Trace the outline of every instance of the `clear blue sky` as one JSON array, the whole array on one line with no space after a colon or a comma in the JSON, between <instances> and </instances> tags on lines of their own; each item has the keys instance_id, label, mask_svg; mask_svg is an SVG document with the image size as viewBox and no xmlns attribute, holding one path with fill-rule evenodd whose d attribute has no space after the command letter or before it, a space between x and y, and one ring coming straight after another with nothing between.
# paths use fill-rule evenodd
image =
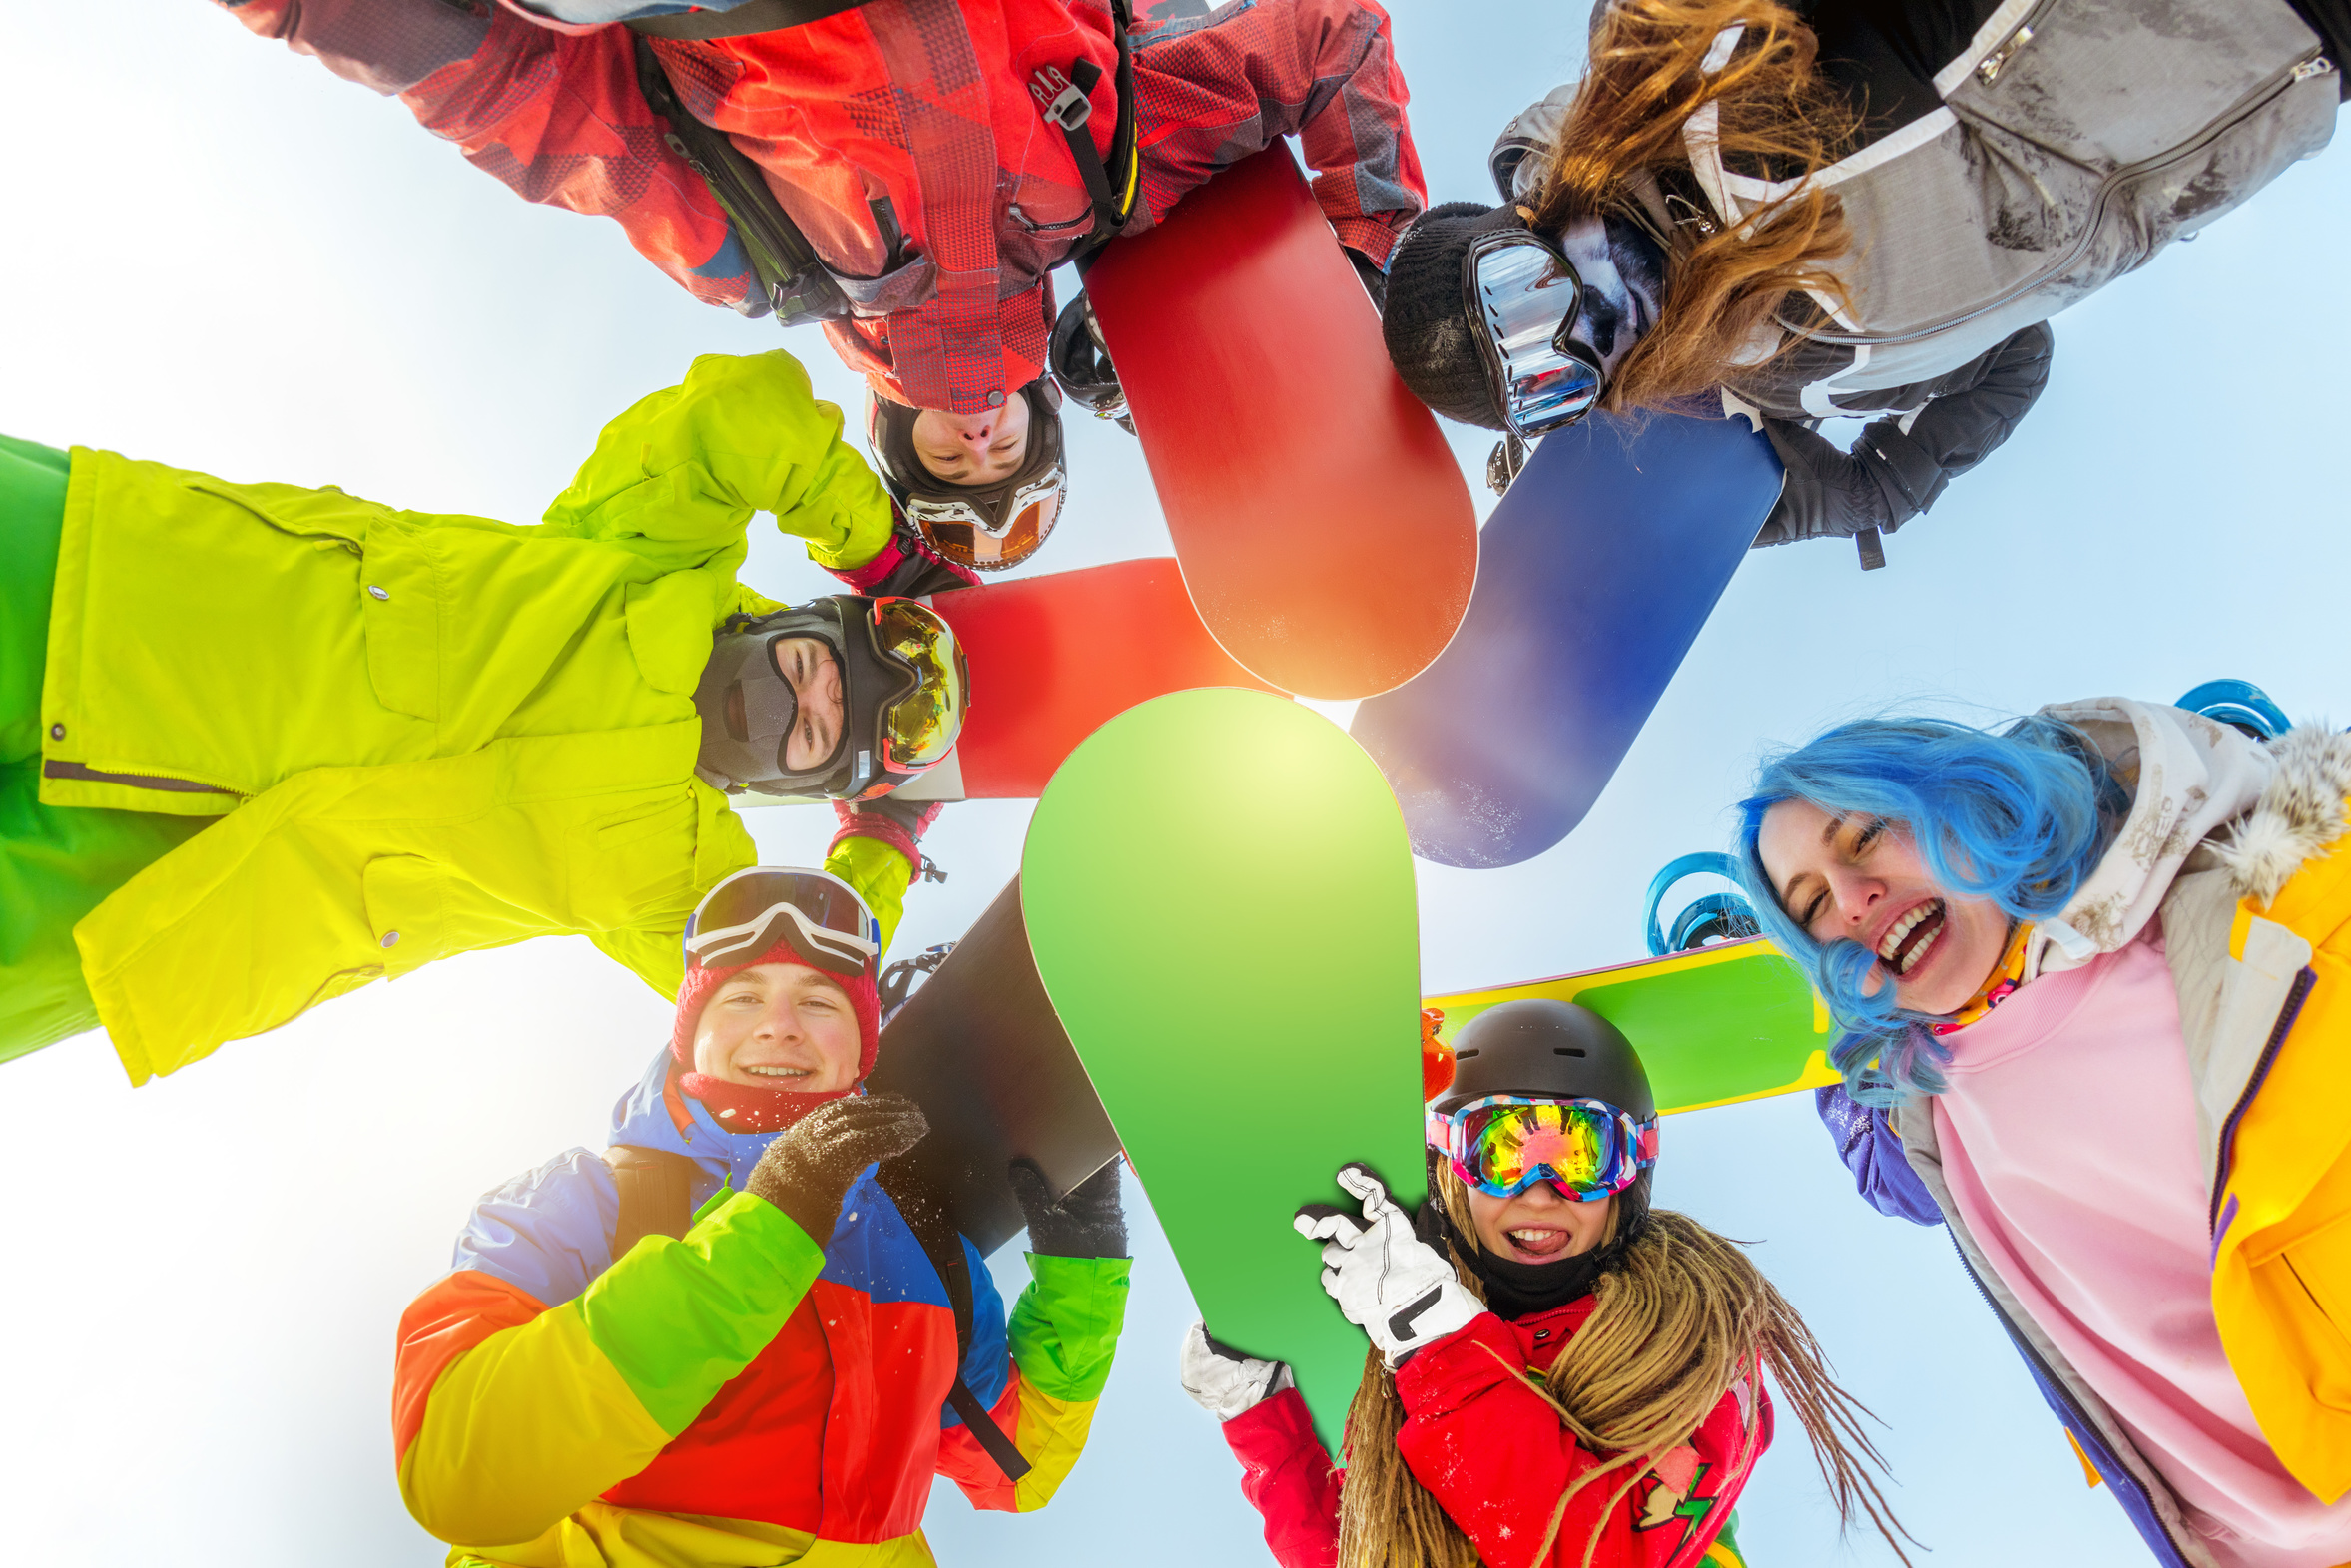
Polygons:
<instances>
[{"instance_id":1,"label":"clear blue sky","mask_svg":"<svg viewBox=\"0 0 2351 1568\"><path fill-rule=\"evenodd\" d=\"M92 1564L437 1563L393 1491L388 1416L391 1333L404 1303L446 1267L449 1241L477 1194L567 1146L599 1144L608 1109L667 1034L669 1005L580 942L550 941L452 960L349 997L135 1094L96 1035L0 1068L0 1341L8 1347L0 1490L14 1561ZM634 256L614 226L525 206L383 102L247 33L205 0L150 0L109 11L7 0L11 90L0 98L0 144L13 149L0 281L0 430L254 478L329 484L402 506L535 519L616 410L676 378L693 353L771 348L779 331L697 305ZM1718 845L1756 751L1846 715L1914 703L1985 718L2107 691L2163 700L2218 674L2258 680L2295 716L2351 718L2343 644L2339 377L2351 331L2332 285L2351 247L2351 155L2336 151L2292 172L2247 209L2061 318L2052 387L2010 445L1889 544L1890 569L1864 577L1844 544L1771 551L1744 568L1613 784L1568 843L1510 871L1421 870L1425 990L1521 979L1637 957L1640 891L1665 858ZM1849 1385L1885 1419L1900 1511L1944 1568L2145 1560L2109 1497L2090 1489L1940 1233L1880 1219L1853 1199L1806 1099L1705 1112L1667 1125L1658 1197L1741 1239L1808 1316ZM1214 1424L1174 1386L1175 1343L1192 1312L1179 1275L1129 1184L1139 1258L1129 1333L1087 1455L1051 1509L1023 1520L979 1515L942 1489L927 1528L950 1567L1113 1558L1140 1566L1267 1561ZM1575 68L1584 7L1435 0L1395 8L1434 198L1484 197L1483 153L1502 120ZM1169 550L1137 449L1112 427L1073 421L1074 504L1042 565L1056 570ZM957 935L1016 866L1025 803L958 805L931 840L953 881L911 899L900 951ZM1782 1441L1745 1495L1742 1535L1756 1564L1892 1559L1870 1538L1842 1548L1801 1442ZM831 830L824 812L772 809L753 818L768 859L809 862ZM773 595L821 591L826 581L771 535L747 575ZM782 337L845 405L857 389L811 330ZM1481 465L1487 438L1457 431L1464 461Z\"/></svg>"}]
</instances>

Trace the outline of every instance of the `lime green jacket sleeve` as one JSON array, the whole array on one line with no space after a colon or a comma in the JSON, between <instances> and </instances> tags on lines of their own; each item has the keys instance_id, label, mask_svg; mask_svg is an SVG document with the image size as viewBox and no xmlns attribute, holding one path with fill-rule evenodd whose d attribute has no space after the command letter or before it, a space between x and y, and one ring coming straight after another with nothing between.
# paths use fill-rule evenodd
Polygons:
<instances>
[{"instance_id":1,"label":"lime green jacket sleeve","mask_svg":"<svg viewBox=\"0 0 2351 1568\"><path fill-rule=\"evenodd\" d=\"M495 1331L439 1366L417 1366L430 1388L398 1462L402 1496L419 1523L444 1541L477 1543L530 1540L625 1478L639 1471L775 1338L824 1268L824 1252L794 1221L764 1200L736 1193L706 1211L683 1239L647 1238L592 1282L582 1296ZM434 1314L414 1307L403 1327L403 1377L408 1370L407 1342L428 1339ZM459 1274L435 1289L444 1293L472 1278Z\"/></svg>"},{"instance_id":2,"label":"lime green jacket sleeve","mask_svg":"<svg viewBox=\"0 0 2351 1568\"><path fill-rule=\"evenodd\" d=\"M750 356L702 355L681 384L641 399L605 426L594 452L544 516L545 526L564 535L623 543L671 571L718 564L731 573L743 558L743 532L754 512L771 512L783 532L806 541L812 559L826 569L858 567L873 559L891 535L892 513L886 493L859 453L842 439L843 412L815 397L805 369L790 354L777 350Z\"/></svg>"}]
</instances>

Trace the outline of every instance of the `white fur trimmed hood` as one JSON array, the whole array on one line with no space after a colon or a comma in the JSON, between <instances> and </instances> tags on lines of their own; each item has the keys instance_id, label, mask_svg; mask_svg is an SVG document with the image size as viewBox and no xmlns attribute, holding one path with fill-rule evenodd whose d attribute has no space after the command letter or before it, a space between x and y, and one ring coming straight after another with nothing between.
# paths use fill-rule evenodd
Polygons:
<instances>
[{"instance_id":1,"label":"white fur trimmed hood","mask_svg":"<svg viewBox=\"0 0 2351 1568\"><path fill-rule=\"evenodd\" d=\"M2269 903L2307 859L2324 855L2331 844L2351 830L2345 799L2351 795L2351 734L2309 725L2295 728L2266 747L2274 776L2252 811L2214 846L2239 896Z\"/></svg>"},{"instance_id":2,"label":"white fur trimmed hood","mask_svg":"<svg viewBox=\"0 0 2351 1568\"><path fill-rule=\"evenodd\" d=\"M2319 726L2298 727L2265 746L2216 721L2173 708L2114 697L2046 707L2043 715L2072 725L2091 739L2132 797L2131 809L2104 857L2061 912L2041 924L2028 951L2027 975L2075 967L2134 940L2156 912L2189 857L2207 844L2228 872L2236 895L2267 903L2302 864L2351 830L2345 799L2351 795L2351 736Z\"/></svg>"}]
</instances>

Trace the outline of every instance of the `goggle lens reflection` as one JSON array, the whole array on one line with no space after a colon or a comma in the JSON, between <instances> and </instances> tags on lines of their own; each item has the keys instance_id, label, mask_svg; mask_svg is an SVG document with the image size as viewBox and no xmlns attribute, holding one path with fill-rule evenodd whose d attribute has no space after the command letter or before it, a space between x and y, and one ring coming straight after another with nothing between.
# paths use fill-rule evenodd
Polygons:
<instances>
[{"instance_id":1,"label":"goggle lens reflection","mask_svg":"<svg viewBox=\"0 0 2351 1568\"><path fill-rule=\"evenodd\" d=\"M927 768L942 759L958 739L967 707L969 677L964 651L945 622L923 605L911 599L887 599L875 605L875 632L881 652L909 666L917 679L914 691L890 705L884 716L882 740L887 764L898 770Z\"/></svg>"}]
</instances>

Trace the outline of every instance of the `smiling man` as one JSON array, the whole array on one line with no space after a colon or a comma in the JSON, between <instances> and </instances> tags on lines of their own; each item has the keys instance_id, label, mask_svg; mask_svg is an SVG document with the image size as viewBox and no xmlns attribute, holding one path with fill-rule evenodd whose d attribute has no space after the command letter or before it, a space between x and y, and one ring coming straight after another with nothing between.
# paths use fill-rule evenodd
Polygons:
<instances>
[{"instance_id":1,"label":"smiling man","mask_svg":"<svg viewBox=\"0 0 2351 1568\"><path fill-rule=\"evenodd\" d=\"M453 1547L451 1568L677 1568L929 1563L920 1527L935 1475L954 1480L976 1507L1027 1512L1048 1502L1082 1451L1121 1329L1129 1272L1116 1162L1057 1200L1032 1166L1015 1165L1012 1180L1029 1224L1031 1282L1007 1315L982 1257L890 1163L927 1134L921 1111L902 1097L859 1093L880 1052L879 967L888 932L846 882L823 872L754 866L713 887L688 925L673 1036L616 1110L607 1151L570 1150L489 1194L456 1242L451 1272L417 1298L401 1321L393 1409L399 1485L413 1517Z\"/></svg>"},{"instance_id":2,"label":"smiling man","mask_svg":"<svg viewBox=\"0 0 2351 1568\"><path fill-rule=\"evenodd\" d=\"M680 982L679 931L702 892L756 857L727 797L747 791L835 799L845 819L828 866L894 919L932 812L882 798L943 757L960 731L967 673L951 631L908 593L961 583L897 530L892 503L789 354L698 358L684 381L625 410L536 526L400 511L329 488L235 482L98 451L0 443L0 1062L102 1024L135 1084L290 1020L320 1000L447 955L546 934L581 933L668 996ZM783 608L737 582L753 514L763 511L853 586L876 591Z\"/></svg>"}]
</instances>

